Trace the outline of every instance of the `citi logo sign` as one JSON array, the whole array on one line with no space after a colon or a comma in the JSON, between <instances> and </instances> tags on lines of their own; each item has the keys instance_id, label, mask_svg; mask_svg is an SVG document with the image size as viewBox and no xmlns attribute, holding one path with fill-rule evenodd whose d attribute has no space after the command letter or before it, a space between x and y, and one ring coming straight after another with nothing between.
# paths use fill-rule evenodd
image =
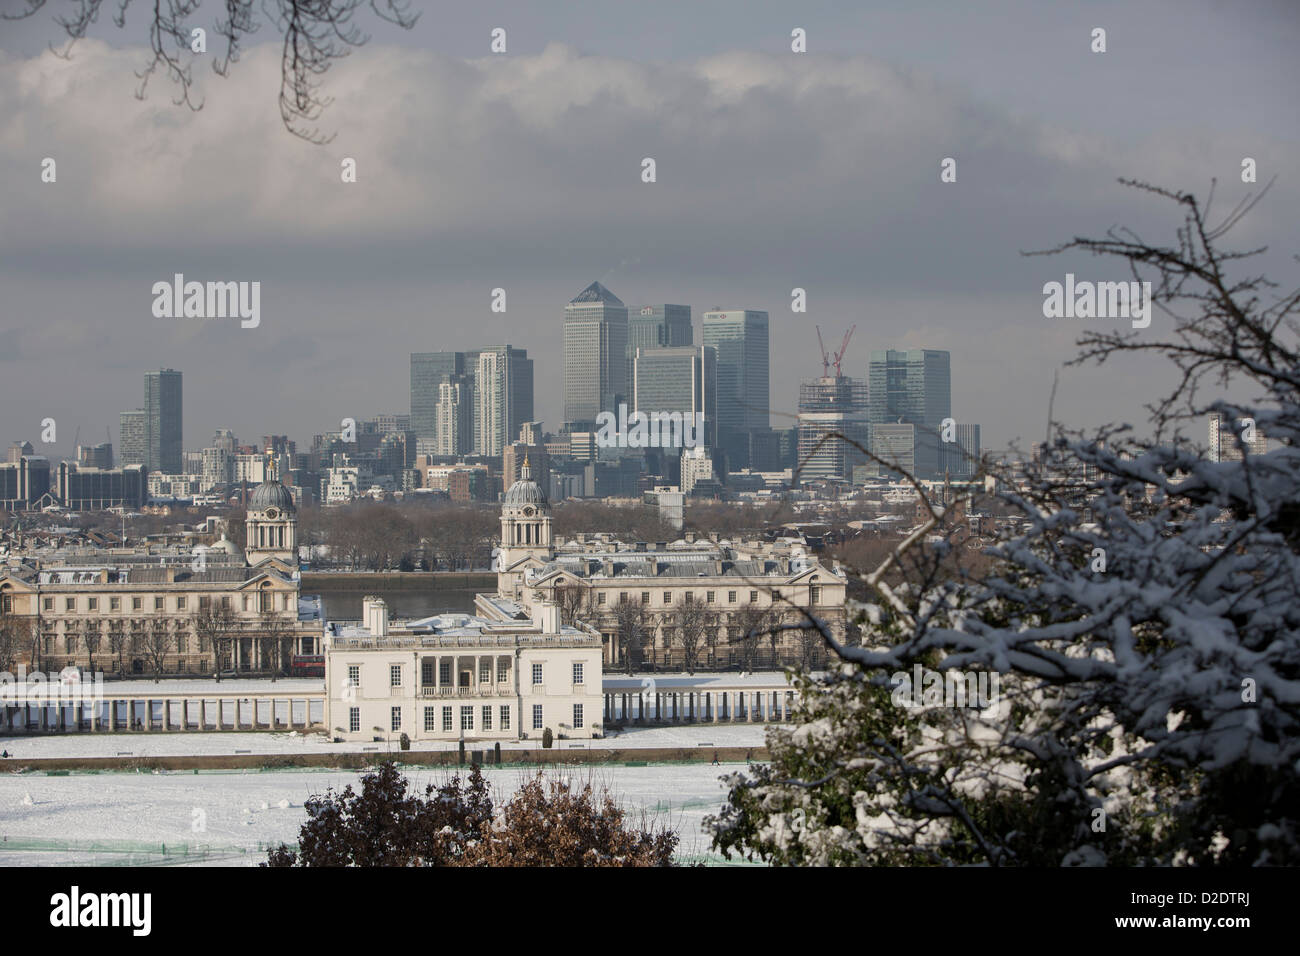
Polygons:
<instances>
[{"instance_id":1,"label":"citi logo sign","mask_svg":"<svg viewBox=\"0 0 1300 956\"><path fill-rule=\"evenodd\" d=\"M242 328L257 328L260 324L260 281L231 281L185 282L183 274L177 273L170 284L164 280L153 284L152 291L153 297L152 314L157 318L240 318Z\"/></svg>"},{"instance_id":2,"label":"citi logo sign","mask_svg":"<svg viewBox=\"0 0 1300 956\"><path fill-rule=\"evenodd\" d=\"M51 898L50 925L58 928L101 927L130 928L136 937L148 936L151 931L151 893L82 893L77 885L73 885L68 893L56 893Z\"/></svg>"},{"instance_id":3,"label":"citi logo sign","mask_svg":"<svg viewBox=\"0 0 1300 956\"><path fill-rule=\"evenodd\" d=\"M1097 318L1130 319L1133 329L1145 329L1151 324L1151 282L1095 282L1086 280L1076 282L1074 273L1067 273L1065 283L1049 282L1043 286L1044 301L1042 314L1049 318Z\"/></svg>"},{"instance_id":4,"label":"citi logo sign","mask_svg":"<svg viewBox=\"0 0 1300 956\"><path fill-rule=\"evenodd\" d=\"M704 433L705 421L703 412L697 412L693 416L679 412L632 412L629 416L626 403L620 403L617 416L611 411L598 412L596 443L598 447L640 448L651 447L678 448L693 448L701 445Z\"/></svg>"}]
</instances>

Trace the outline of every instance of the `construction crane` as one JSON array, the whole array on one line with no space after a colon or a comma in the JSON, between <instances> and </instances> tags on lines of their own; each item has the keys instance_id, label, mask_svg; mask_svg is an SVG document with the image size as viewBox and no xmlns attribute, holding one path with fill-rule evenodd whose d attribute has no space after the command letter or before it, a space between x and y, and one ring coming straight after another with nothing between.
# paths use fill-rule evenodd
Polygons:
<instances>
[{"instance_id":1,"label":"construction crane","mask_svg":"<svg viewBox=\"0 0 1300 956\"><path fill-rule=\"evenodd\" d=\"M842 377L841 363L852 335L856 329L856 323L846 333L843 339L839 350L832 354L826 351L819 326L816 326L817 335L823 359L823 378L830 377L830 369L833 365L835 372L835 378Z\"/></svg>"}]
</instances>

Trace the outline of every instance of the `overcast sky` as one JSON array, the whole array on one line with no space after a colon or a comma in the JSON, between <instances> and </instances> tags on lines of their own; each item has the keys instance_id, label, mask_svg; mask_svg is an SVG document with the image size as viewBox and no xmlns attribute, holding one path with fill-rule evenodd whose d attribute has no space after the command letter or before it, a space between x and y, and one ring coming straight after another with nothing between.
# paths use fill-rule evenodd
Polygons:
<instances>
[{"instance_id":1,"label":"overcast sky","mask_svg":"<svg viewBox=\"0 0 1300 956\"><path fill-rule=\"evenodd\" d=\"M119 443L118 412L142 404L144 371L166 366L184 371L185 447L202 448L216 427L231 427L244 443L286 432L305 449L313 434L338 428L340 418L409 411L409 352L512 343L536 359L536 414L552 429L561 423L563 304L597 278L630 305L678 301L701 313L714 307L766 309L771 314L773 408L794 412L798 380L821 374L814 324L831 345L856 323L844 371L864 377L870 349L931 347L951 350L954 417L982 425L986 448L1041 438L1051 384L1087 320L1044 319L1042 285L1073 271L1083 279L1127 278L1123 265L1078 257L1024 258L1019 253L1128 224L1152 240L1172 238L1173 207L1118 186L1119 175L1203 193L1216 176L1223 211L1252 188L1239 181L1242 157L1257 160L1260 183L1279 177L1267 199L1234 235L1239 246L1272 245L1259 265L1285 284L1297 284L1300 4L1290 2L958 3L523 3L433 4L410 33L364 23L373 40L327 72L323 90L335 99L320 123L335 141L314 147L284 132L277 108L279 54L273 25L265 25L225 80L199 62L200 113L172 105L173 88L156 76L143 103L132 96L145 55L142 8L130 12L126 31L102 22L67 62L46 51L65 0L49 0L48 10L0 32L0 439L39 442L42 418L58 421L58 443L37 450L70 454L73 439ZM1056 415L1074 425L1142 420L1158 373L1133 362L1061 372ZM155 319L150 286L181 272L189 279L261 281L261 327L243 330L235 320ZM507 30L508 54L488 54L491 28ZM358 183L340 183L342 158L356 158ZM807 289L808 313L791 313L790 290ZM790 52L792 28L807 30L808 53ZM957 183L939 182L943 158L957 159ZM507 290L507 313L489 311L492 288ZM39 181L43 157L57 160L57 183ZM193 24L210 27L219 5L207 0ZM1107 30L1107 53L1090 52L1092 28ZM658 182L641 183L642 158L656 159Z\"/></svg>"}]
</instances>

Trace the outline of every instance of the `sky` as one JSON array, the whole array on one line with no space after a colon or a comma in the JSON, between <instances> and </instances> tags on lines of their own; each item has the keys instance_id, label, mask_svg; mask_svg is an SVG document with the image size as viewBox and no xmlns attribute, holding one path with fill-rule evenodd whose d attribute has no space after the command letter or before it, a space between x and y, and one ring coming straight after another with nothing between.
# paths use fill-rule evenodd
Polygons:
<instances>
[{"instance_id":1,"label":"sky","mask_svg":"<svg viewBox=\"0 0 1300 956\"><path fill-rule=\"evenodd\" d=\"M821 374L816 325L831 348L855 325L843 371L864 378L871 349L938 348L951 351L953 417L981 425L986 450L1041 439L1055 376L1055 417L1074 426L1141 421L1167 371L1142 359L1065 369L1081 331L1117 320L1045 319L1043 285L1069 273L1099 281L1129 278L1125 265L1082 256L1026 257L1021 253L1128 225L1150 240L1171 241L1178 222L1173 206L1118 185L1124 176L1204 195L1217 178L1216 208L1223 212L1276 175L1267 199L1231 234L1236 247L1270 246L1254 267L1294 288L1300 194L1299 3L1264 1L841 3L430 3L410 32L357 16L371 39L324 74L326 145L310 145L284 131L278 111L279 32L265 22L225 79L196 56L197 113L173 103L175 90L159 75L138 100L136 72L148 61L143 7L129 8L124 30L106 13L66 60L48 51L70 0L51 0L34 17L0 25L0 442L30 440L41 454L71 454L73 442L118 441L118 412L142 405L144 372L166 366L184 372L184 445L197 450L222 426L247 443L286 433L303 447L345 419L409 411L409 352L512 343L536 360L535 415L555 430L562 420L562 306L595 279L631 305L672 302L708 309L767 309L771 319L773 425L792 424L799 381ZM193 281L260 281L261 322L154 317L152 286L178 273ZM191 25L211 28L220 4L205 0ZM1242 158L1256 160L1259 183L1241 183ZM506 30L506 54L488 51L494 27ZM806 289L807 313L791 311L791 289ZM792 29L806 30L807 53L791 52ZM940 182L943 159L956 159L956 182ZM357 182L341 182L343 159L356 160ZM656 183L641 182L643 158L655 159ZM490 311L494 288L506 289L506 312ZM1106 30L1106 53L1091 52L1093 29ZM44 158L56 160L57 181L41 182ZM41 444L43 420L56 421L55 442ZM1158 313L1144 336L1169 325Z\"/></svg>"}]
</instances>

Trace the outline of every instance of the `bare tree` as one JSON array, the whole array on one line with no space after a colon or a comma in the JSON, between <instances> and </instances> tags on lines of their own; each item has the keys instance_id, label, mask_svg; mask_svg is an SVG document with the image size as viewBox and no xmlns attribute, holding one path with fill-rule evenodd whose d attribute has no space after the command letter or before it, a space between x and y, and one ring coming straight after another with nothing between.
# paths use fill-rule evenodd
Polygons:
<instances>
[{"instance_id":1,"label":"bare tree","mask_svg":"<svg viewBox=\"0 0 1300 956\"><path fill-rule=\"evenodd\" d=\"M293 633L293 626L285 614L267 608L260 613L258 627L262 638L263 658L269 666L272 683L283 671Z\"/></svg>"},{"instance_id":2,"label":"bare tree","mask_svg":"<svg viewBox=\"0 0 1300 956\"><path fill-rule=\"evenodd\" d=\"M683 654L683 668L690 674L694 674L698 663L700 651L705 644L709 618L716 618L715 614L707 609L705 605L697 602L681 603L672 615L670 627Z\"/></svg>"},{"instance_id":3,"label":"bare tree","mask_svg":"<svg viewBox=\"0 0 1300 956\"><path fill-rule=\"evenodd\" d=\"M754 670L757 661L758 650L762 637L775 628L772 614L769 610L758 605L751 603L731 614L729 643L739 649L742 668L746 670Z\"/></svg>"},{"instance_id":4,"label":"bare tree","mask_svg":"<svg viewBox=\"0 0 1300 956\"><path fill-rule=\"evenodd\" d=\"M95 670L94 657L100 648L102 640L102 633L97 622L87 623L83 639L88 655L89 671L93 675Z\"/></svg>"},{"instance_id":5,"label":"bare tree","mask_svg":"<svg viewBox=\"0 0 1300 956\"><path fill-rule=\"evenodd\" d=\"M215 673L218 683L226 665L235 633L239 627L239 621L230 606L221 602L216 602L205 605L201 603L193 617L194 632L199 636L201 643L205 643L212 648Z\"/></svg>"},{"instance_id":6,"label":"bare tree","mask_svg":"<svg viewBox=\"0 0 1300 956\"><path fill-rule=\"evenodd\" d=\"M174 642L170 619L160 616L150 619L143 643L144 651L153 671L155 683L159 682L163 671L167 654L171 652Z\"/></svg>"},{"instance_id":7,"label":"bare tree","mask_svg":"<svg viewBox=\"0 0 1300 956\"><path fill-rule=\"evenodd\" d=\"M272 22L282 36L279 105L283 123L291 133L317 145L327 143L334 137L322 135L315 125L330 100L319 93L319 79L334 62L369 40L353 23L354 14L362 7L362 0L281 0L261 5L261 17L255 0L225 0L217 6L224 15L212 23L214 37L225 46L212 61L214 73L227 77L231 64L238 61L243 41L260 28L263 19ZM196 111L204 105L192 99L192 69L195 53L194 17L204 0L153 0L146 18L152 58L136 75L141 80L135 96L143 100L149 80L159 69L180 89L174 102ZM105 0L65 0L63 7L71 12L53 18L68 40L57 54L66 58L97 19ZM409 14L406 0L370 0L369 7L377 18L410 30L420 14ZM46 7L50 0L26 0L26 10L0 14L0 19L23 19ZM119 28L124 28L130 0L115 0L112 21Z\"/></svg>"},{"instance_id":8,"label":"bare tree","mask_svg":"<svg viewBox=\"0 0 1300 956\"><path fill-rule=\"evenodd\" d=\"M34 627L31 619L21 615L0 613L0 671L13 672L21 654L28 649Z\"/></svg>"},{"instance_id":9,"label":"bare tree","mask_svg":"<svg viewBox=\"0 0 1300 956\"><path fill-rule=\"evenodd\" d=\"M616 604L612 613L615 630L615 638L622 661L630 676L642 664L647 633L648 616L646 608L641 603L628 600L621 600Z\"/></svg>"},{"instance_id":10,"label":"bare tree","mask_svg":"<svg viewBox=\"0 0 1300 956\"><path fill-rule=\"evenodd\" d=\"M128 638L122 622L115 621L111 623L108 637L110 653L114 655L118 663L117 672L119 676L124 672L123 657L128 644Z\"/></svg>"}]
</instances>

